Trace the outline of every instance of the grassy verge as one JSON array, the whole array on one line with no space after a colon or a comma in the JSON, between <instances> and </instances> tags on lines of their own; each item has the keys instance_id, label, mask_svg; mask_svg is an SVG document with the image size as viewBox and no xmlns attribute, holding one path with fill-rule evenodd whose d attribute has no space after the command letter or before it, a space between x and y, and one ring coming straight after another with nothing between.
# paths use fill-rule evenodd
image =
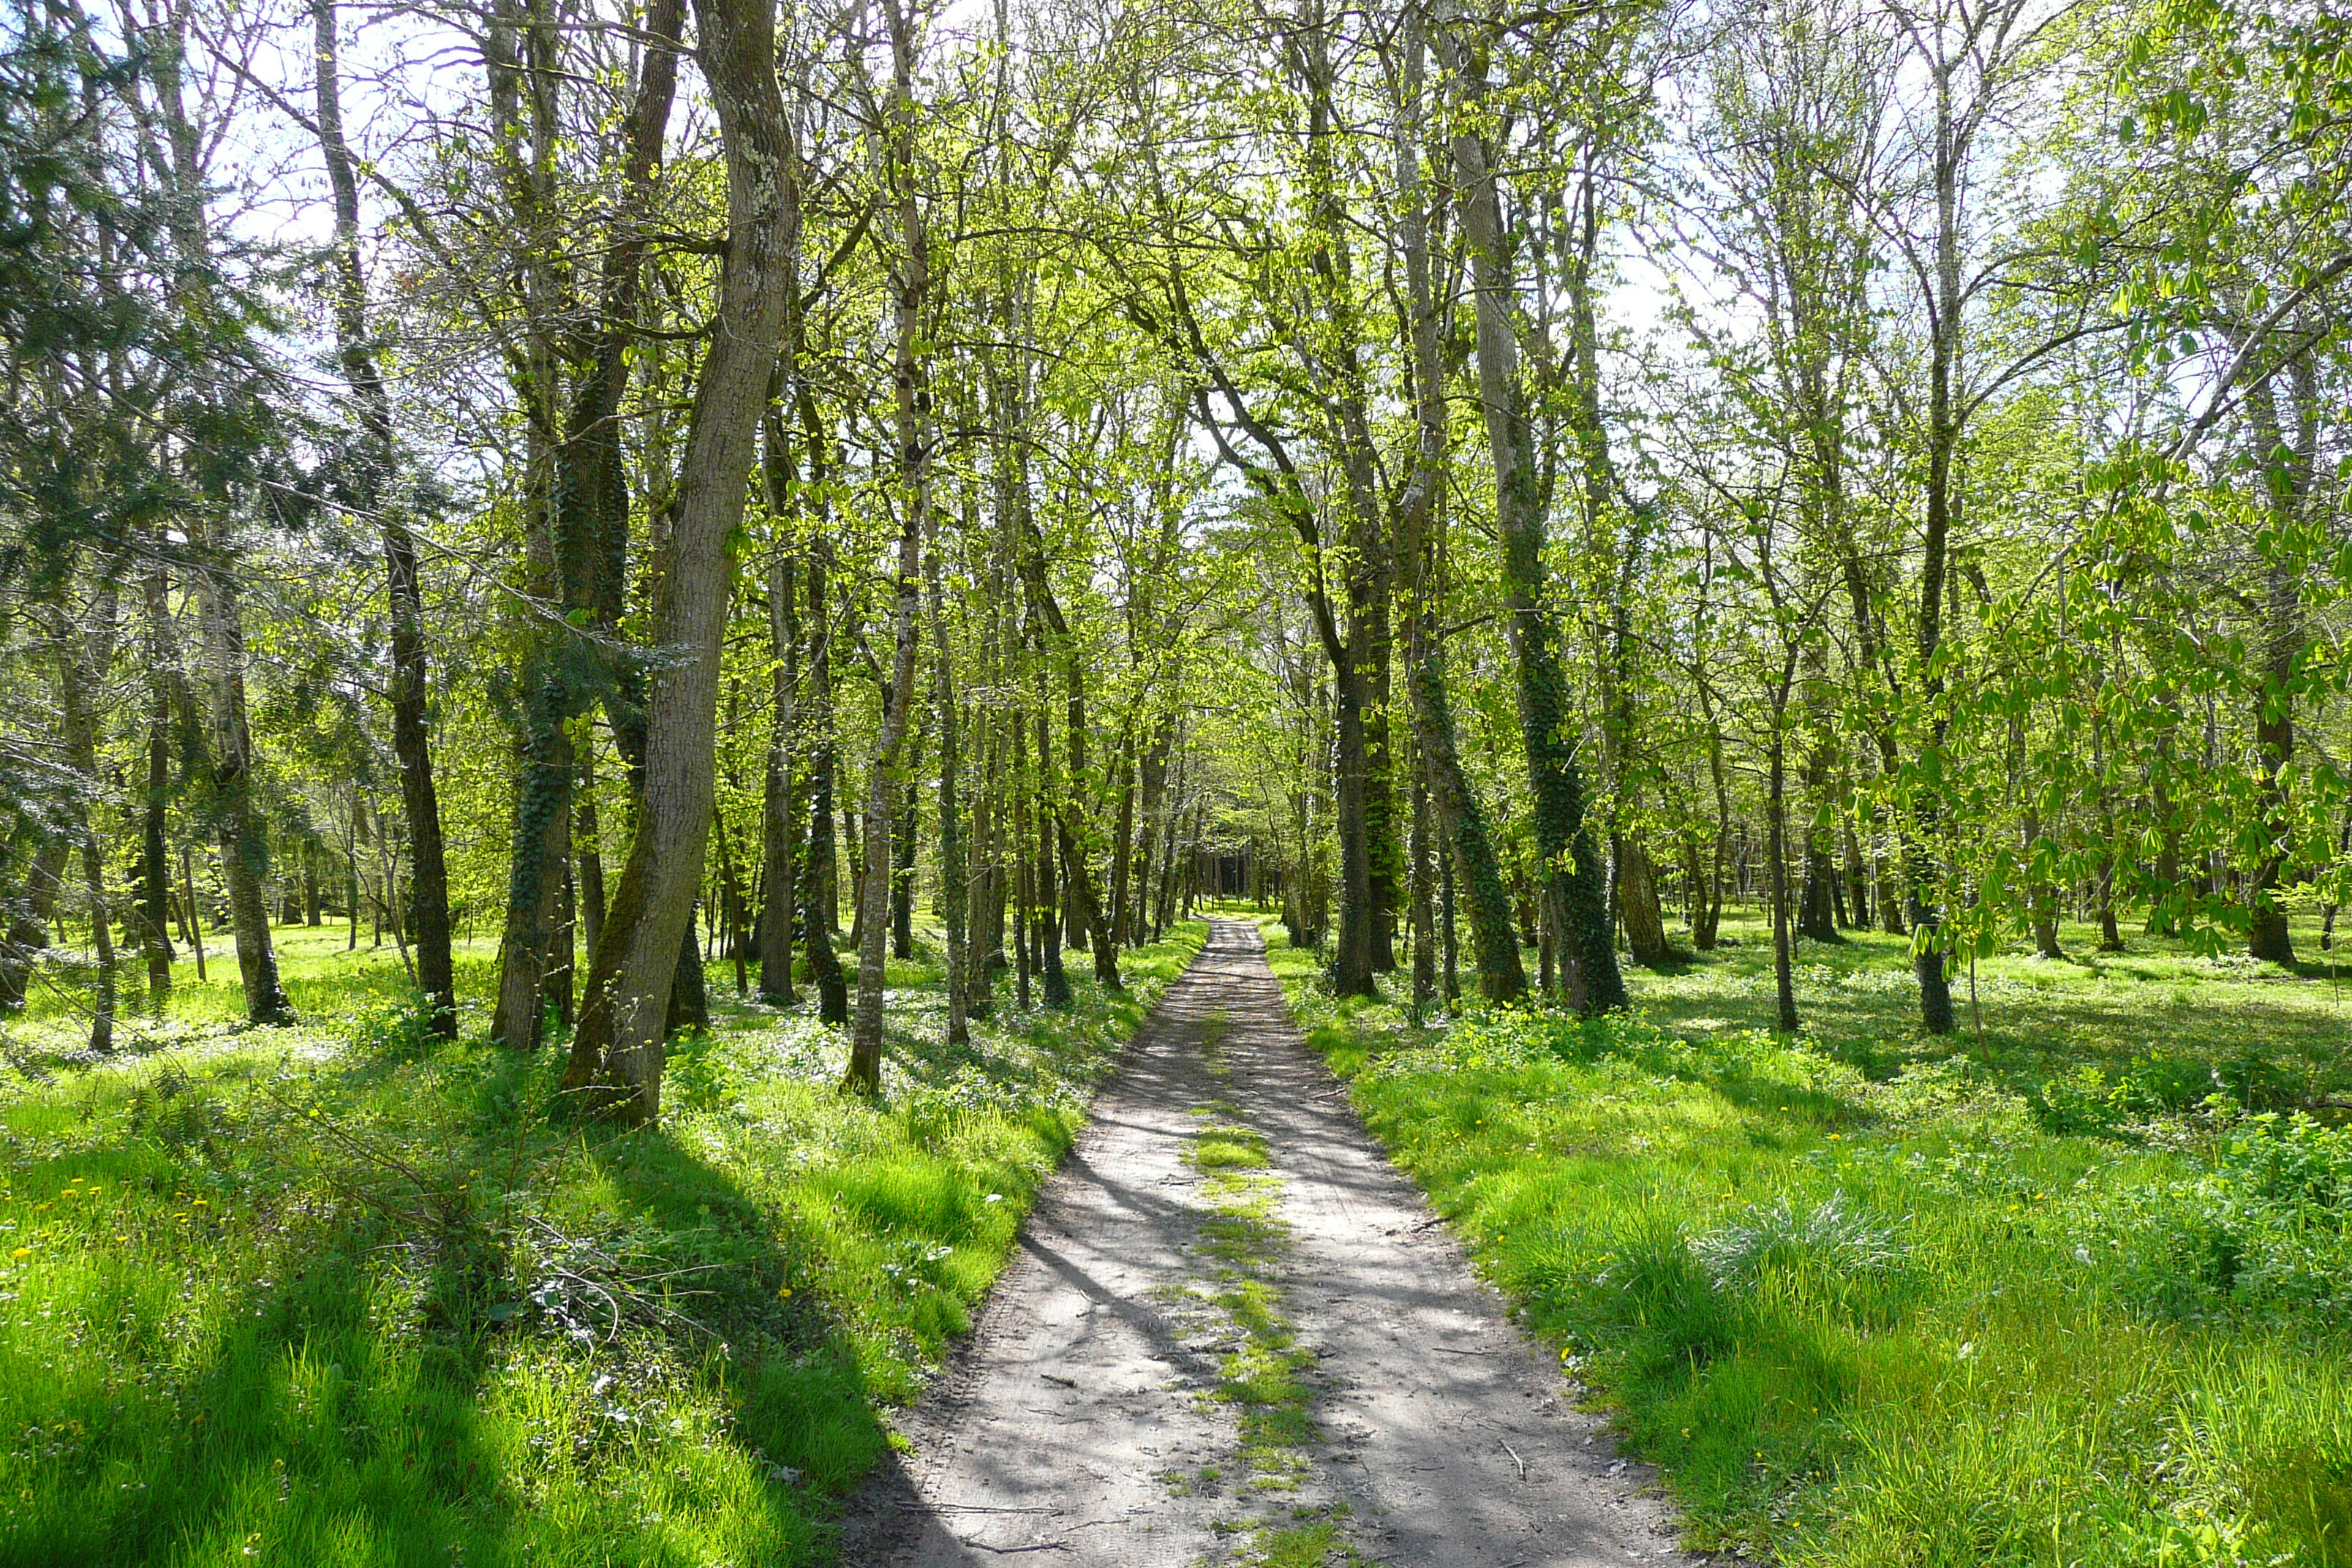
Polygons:
<instances>
[{"instance_id":1,"label":"grassy verge","mask_svg":"<svg viewBox=\"0 0 2352 1568\"><path fill-rule=\"evenodd\" d=\"M1500 1014L1414 1027L1394 1005L1334 1005L1271 924L1268 944L1299 1017L1391 1153L1412 1173L1636 1453L1663 1466L1694 1544L1822 1565L2352 1563L2352 1133L2266 1104L2262 1077L2231 1072L2264 1046L2182 973L2194 960L2151 954L2168 1005L2154 1020L2093 988L2072 1014L2020 981L2041 1017L2022 1050L1923 1040L1890 1026L1863 1044L1786 1041L1692 1012L1693 994L1729 994L1729 965L1652 982L1643 1019L1589 1026L1542 1014ZM1825 983L1869 995L1871 965L1854 956ZM2273 1005L2324 1007L2326 981L2303 981L2310 994Z\"/></svg>"},{"instance_id":2,"label":"grassy verge","mask_svg":"<svg viewBox=\"0 0 2352 1568\"><path fill-rule=\"evenodd\" d=\"M429 1045L372 969L341 992L310 972L303 1027L229 1033L210 1024L220 1000L190 987L152 1040L203 1042L79 1071L63 1067L21 1027L0 1100L0 1563L769 1564L824 1560L828 1520L888 1438L879 1409L908 1398L1001 1267L1021 1215L1080 1126L1086 1097L1201 937L1191 928L1128 962L1130 992L1108 998L1082 980L1070 1015L999 1013L961 1053L945 1051L935 967L893 964L887 1101L873 1107L834 1092L844 1046L804 1008L780 1013L735 1001L714 969L714 1031L673 1047L661 1128L620 1135L547 1121L559 1053L520 1059L480 1044Z\"/></svg>"}]
</instances>

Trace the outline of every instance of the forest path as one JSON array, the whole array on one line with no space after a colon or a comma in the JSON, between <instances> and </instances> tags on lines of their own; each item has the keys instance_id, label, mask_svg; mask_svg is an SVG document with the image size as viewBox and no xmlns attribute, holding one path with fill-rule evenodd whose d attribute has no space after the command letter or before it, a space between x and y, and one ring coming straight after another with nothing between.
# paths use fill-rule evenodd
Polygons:
<instances>
[{"instance_id":1,"label":"forest path","mask_svg":"<svg viewBox=\"0 0 2352 1568\"><path fill-rule=\"evenodd\" d=\"M843 1562L856 1568L946 1568L1026 1556L1064 1563L1166 1568L1205 1563L1330 1560L1472 1568L1541 1568L1684 1561L1643 1468L1618 1461L1598 1422L1564 1403L1560 1376L1517 1329L1411 1183L1390 1164L1291 1021L1253 924L1216 920L1207 946L1168 994L1094 1105L1091 1124L1024 1226L1017 1253L953 1368L906 1423L913 1456L884 1467L845 1528Z\"/></svg>"}]
</instances>

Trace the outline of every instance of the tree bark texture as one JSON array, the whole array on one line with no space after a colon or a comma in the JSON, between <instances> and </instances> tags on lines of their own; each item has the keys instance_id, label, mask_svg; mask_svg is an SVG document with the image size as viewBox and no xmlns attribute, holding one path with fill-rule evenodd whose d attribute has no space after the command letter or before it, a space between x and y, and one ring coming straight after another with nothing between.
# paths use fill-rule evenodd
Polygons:
<instances>
[{"instance_id":1,"label":"tree bark texture","mask_svg":"<svg viewBox=\"0 0 2352 1568\"><path fill-rule=\"evenodd\" d=\"M577 1037L595 1052L597 1096L623 1121L648 1123L658 1116L664 1022L689 924L714 801L717 695L729 586L727 539L741 524L759 418L765 405L780 332L796 203L786 184L791 154L784 108L775 75L772 10L756 0L698 0L698 56L718 112L727 166L730 245L721 268L717 326L702 368L671 517L656 611L657 641L671 655L654 674L648 690L645 788L637 827L592 966Z\"/></svg>"}]
</instances>

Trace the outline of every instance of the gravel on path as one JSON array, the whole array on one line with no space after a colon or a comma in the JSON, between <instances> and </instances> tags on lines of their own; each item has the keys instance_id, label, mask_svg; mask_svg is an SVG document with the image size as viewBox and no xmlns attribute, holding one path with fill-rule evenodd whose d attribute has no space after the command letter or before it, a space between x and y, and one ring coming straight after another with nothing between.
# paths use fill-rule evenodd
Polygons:
<instances>
[{"instance_id":1,"label":"gravel on path","mask_svg":"<svg viewBox=\"0 0 2352 1568\"><path fill-rule=\"evenodd\" d=\"M1094 1105L1090 1125L1024 1226L1016 1255L948 1373L900 1425L912 1452L880 1468L844 1524L842 1561L853 1568L939 1568L1019 1561L1137 1568L1316 1560L1469 1568L1573 1568L1696 1562L1675 1550L1672 1518L1647 1468L1620 1460L1600 1422L1566 1403L1564 1380L1519 1331L1411 1183L1391 1166L1290 1019L1254 924L1217 920L1204 951L1171 987ZM1229 1170L1202 1151L1248 1152L1255 1137L1265 1165Z\"/></svg>"}]
</instances>

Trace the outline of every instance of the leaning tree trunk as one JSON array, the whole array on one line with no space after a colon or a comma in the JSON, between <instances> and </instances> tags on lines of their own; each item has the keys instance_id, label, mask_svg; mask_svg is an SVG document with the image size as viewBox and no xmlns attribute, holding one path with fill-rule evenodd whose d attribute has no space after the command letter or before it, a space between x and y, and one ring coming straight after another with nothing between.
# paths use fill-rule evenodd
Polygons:
<instances>
[{"instance_id":1,"label":"leaning tree trunk","mask_svg":"<svg viewBox=\"0 0 2352 1568\"><path fill-rule=\"evenodd\" d=\"M1499 860L1476 794L1456 753L1450 704L1433 626L1423 626L1414 677L1416 734L1424 759L1432 802L1465 879L1481 994L1490 1002L1514 1002L1527 994L1528 984Z\"/></svg>"},{"instance_id":2,"label":"leaning tree trunk","mask_svg":"<svg viewBox=\"0 0 2352 1568\"><path fill-rule=\"evenodd\" d=\"M246 652L239 590L229 552L215 543L213 530L223 509L217 495L204 495L185 521L201 624L208 696L209 755L203 760L211 787L213 828L218 833L249 1023L290 1025L296 1017L281 986L271 941L263 883L268 868L267 828L252 800L253 753L244 685ZM170 217L175 242L184 257L199 264L212 259L211 241L203 195L202 137L185 110L176 47L164 47L154 55L155 100L169 146L173 200ZM201 265L186 270L200 280L209 269Z\"/></svg>"},{"instance_id":3,"label":"leaning tree trunk","mask_svg":"<svg viewBox=\"0 0 2352 1568\"><path fill-rule=\"evenodd\" d=\"M1074 939L1082 933L1091 951L1095 978L1109 991L1121 990L1117 939L1111 931L1087 856L1083 786L1087 770L1085 743L1087 728L1081 654L1045 573L1043 544L1025 504L1024 492L1015 492L1010 524L1015 529L1019 564L1036 623L1041 689L1040 724L1046 706L1045 660L1058 651L1064 675L1066 730L1068 746L1066 788L1040 799L1054 821L1053 838L1060 852L1063 916ZM1052 775L1041 731L1041 779ZM1048 989L1050 997L1061 961L1051 960ZM1050 944L1058 952L1062 942L1061 928L1056 926Z\"/></svg>"},{"instance_id":4,"label":"leaning tree trunk","mask_svg":"<svg viewBox=\"0 0 2352 1568\"><path fill-rule=\"evenodd\" d=\"M1450 414L1444 398L1444 322L1430 233L1437 206L1423 195L1427 110L1424 13L1407 7L1402 94L1392 158L1399 186L1404 193L1402 234L1413 353L1416 444L1414 471L1399 501L1412 579L1412 612L1406 670L1420 770L1415 798L1424 791L1436 820L1442 958L1440 983L1448 1006L1458 1001L1455 868L1468 883L1481 994L1492 1001L1513 1002L1525 995L1528 985L1497 856L1476 791L1458 754L1438 622ZM1421 997L1427 885L1423 876L1416 897L1415 996Z\"/></svg>"},{"instance_id":5,"label":"leaning tree trunk","mask_svg":"<svg viewBox=\"0 0 2352 1568\"><path fill-rule=\"evenodd\" d=\"M698 54L718 114L727 164L730 242L719 275L718 324L703 366L676 493L662 574L656 641L668 655L649 683L643 802L633 843L592 966L577 1037L594 1055L600 1097L621 1121L647 1123L658 1116L665 1021L691 917L715 797L717 697L730 575L727 541L741 522L759 416L765 405L790 279L783 268L798 215L787 120L775 75L772 9L756 0L698 0Z\"/></svg>"}]
</instances>

